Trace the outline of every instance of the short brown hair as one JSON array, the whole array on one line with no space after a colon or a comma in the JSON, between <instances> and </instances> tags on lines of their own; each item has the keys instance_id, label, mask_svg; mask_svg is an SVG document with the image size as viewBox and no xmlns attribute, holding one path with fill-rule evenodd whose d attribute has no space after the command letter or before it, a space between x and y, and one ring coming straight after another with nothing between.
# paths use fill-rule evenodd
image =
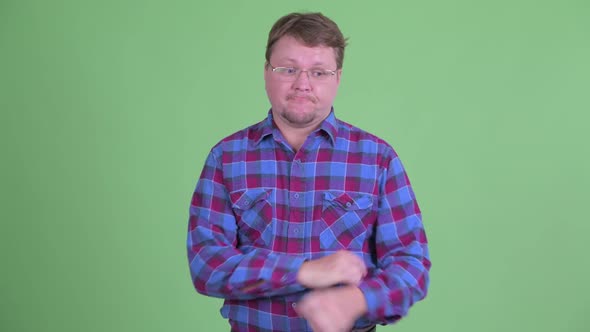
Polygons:
<instances>
[{"instance_id":1,"label":"short brown hair","mask_svg":"<svg viewBox=\"0 0 590 332\"><path fill-rule=\"evenodd\" d=\"M267 63L270 63L270 59L273 49L274 44L283 36L290 36L302 42L308 47L323 46L330 47L335 50L337 69L341 69L343 64L344 54L347 39L344 38L337 24L327 17L320 13L292 13L282 17L276 21L269 33L265 56Z\"/></svg>"}]
</instances>

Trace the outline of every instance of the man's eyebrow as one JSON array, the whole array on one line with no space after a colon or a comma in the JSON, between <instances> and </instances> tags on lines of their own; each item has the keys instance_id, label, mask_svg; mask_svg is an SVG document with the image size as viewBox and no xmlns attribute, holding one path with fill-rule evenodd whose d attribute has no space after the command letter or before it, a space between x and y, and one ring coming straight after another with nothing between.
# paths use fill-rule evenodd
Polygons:
<instances>
[{"instance_id":1,"label":"man's eyebrow","mask_svg":"<svg viewBox=\"0 0 590 332\"><path fill-rule=\"evenodd\" d=\"M288 57L286 58L279 59L279 61L289 62L291 64L297 64L297 60L296 60L293 58ZM317 62L313 63L312 67L321 67L326 65L324 62L320 61L315 61Z\"/></svg>"},{"instance_id":2,"label":"man's eyebrow","mask_svg":"<svg viewBox=\"0 0 590 332\"><path fill-rule=\"evenodd\" d=\"M295 59L291 58L283 58L278 60L281 61L292 63L296 63L297 61Z\"/></svg>"},{"instance_id":3,"label":"man's eyebrow","mask_svg":"<svg viewBox=\"0 0 590 332\"><path fill-rule=\"evenodd\" d=\"M316 62L312 65L315 66L325 66L325 63L320 61Z\"/></svg>"}]
</instances>

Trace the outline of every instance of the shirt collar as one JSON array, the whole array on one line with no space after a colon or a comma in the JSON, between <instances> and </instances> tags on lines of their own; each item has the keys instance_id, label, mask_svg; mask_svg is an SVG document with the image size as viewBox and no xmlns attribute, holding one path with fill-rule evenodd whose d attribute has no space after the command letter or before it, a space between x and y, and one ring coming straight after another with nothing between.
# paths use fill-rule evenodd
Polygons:
<instances>
[{"instance_id":1,"label":"shirt collar","mask_svg":"<svg viewBox=\"0 0 590 332\"><path fill-rule=\"evenodd\" d=\"M327 118L323 121L318 130L318 131L322 131L327 134L330 139L332 144L335 144L336 139L338 132L338 122L333 108L332 108Z\"/></svg>"},{"instance_id":2,"label":"shirt collar","mask_svg":"<svg viewBox=\"0 0 590 332\"><path fill-rule=\"evenodd\" d=\"M257 145L266 137L273 134L274 131L280 131L273 120L272 111L273 110L269 110L267 118L260 123L255 130L257 138L255 138L255 145ZM323 133L327 134L332 144L336 143L335 142L338 131L337 124L337 118L336 120L334 109L332 108L329 114L320 125L320 127L313 133Z\"/></svg>"}]
</instances>

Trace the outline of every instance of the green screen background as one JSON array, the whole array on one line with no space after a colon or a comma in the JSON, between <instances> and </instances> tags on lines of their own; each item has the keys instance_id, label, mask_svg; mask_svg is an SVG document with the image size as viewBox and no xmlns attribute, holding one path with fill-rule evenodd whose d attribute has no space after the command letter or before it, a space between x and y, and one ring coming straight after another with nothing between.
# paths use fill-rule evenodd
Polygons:
<instances>
[{"instance_id":1,"label":"green screen background","mask_svg":"<svg viewBox=\"0 0 590 332\"><path fill-rule=\"evenodd\" d=\"M586 1L339 1L0 1L1 216L0 246L0 331L228 331L228 325L217 312L222 301L199 295L192 289L185 250L189 200L209 148L224 136L264 118L269 107L263 87L264 48L268 31L277 18L291 11L321 11L336 21L349 40L342 83L335 105L339 117L384 138L396 148L407 169L423 211L433 262L430 293L397 325L378 329L382 331L589 331L590 261L587 254L589 173L590 2Z\"/></svg>"}]
</instances>

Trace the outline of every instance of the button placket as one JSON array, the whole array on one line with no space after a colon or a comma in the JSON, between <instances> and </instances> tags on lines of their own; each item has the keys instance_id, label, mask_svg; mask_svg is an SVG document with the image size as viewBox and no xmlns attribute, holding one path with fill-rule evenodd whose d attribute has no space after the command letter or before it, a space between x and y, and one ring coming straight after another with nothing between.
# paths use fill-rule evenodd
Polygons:
<instances>
[{"instance_id":1,"label":"button placket","mask_svg":"<svg viewBox=\"0 0 590 332\"><path fill-rule=\"evenodd\" d=\"M305 220L305 211L304 200L306 191L305 164L302 160L304 156L303 152L301 149L292 160L291 167L288 198L290 202L289 211L289 217L286 243L289 251L295 253L303 253L305 241L303 237L305 231L303 223Z\"/></svg>"}]
</instances>

